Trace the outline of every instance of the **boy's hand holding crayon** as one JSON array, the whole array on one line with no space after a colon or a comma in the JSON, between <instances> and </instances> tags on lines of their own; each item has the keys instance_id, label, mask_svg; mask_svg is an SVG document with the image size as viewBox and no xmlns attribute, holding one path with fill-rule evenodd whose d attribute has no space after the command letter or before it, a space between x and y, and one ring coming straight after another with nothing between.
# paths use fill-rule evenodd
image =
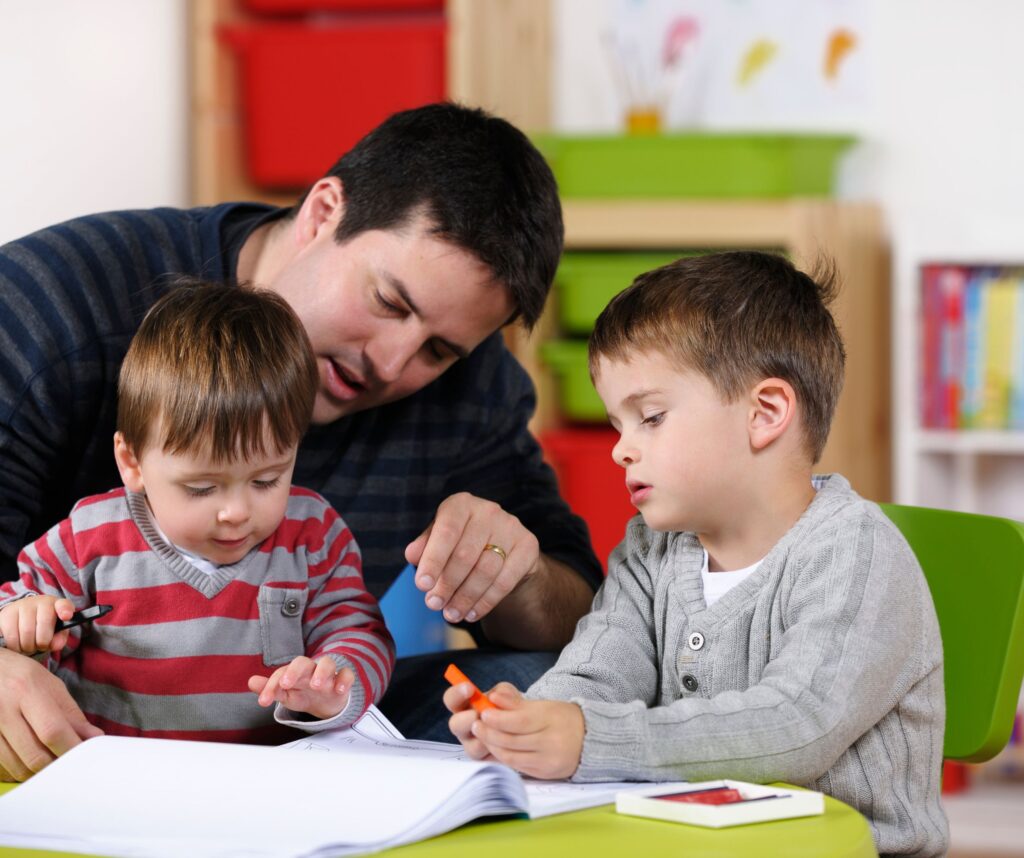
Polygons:
<instances>
[{"instance_id":1,"label":"boy's hand holding crayon","mask_svg":"<svg viewBox=\"0 0 1024 858\"><path fill-rule=\"evenodd\" d=\"M60 652L67 642L70 633L66 630L57 631L55 627L60 620L67 621L71 619L75 609L70 599L41 594L35 594L10 603L0 610L0 634L4 646L14 652L30 655L40 652Z\"/></svg>"},{"instance_id":2,"label":"boy's hand holding crayon","mask_svg":"<svg viewBox=\"0 0 1024 858\"><path fill-rule=\"evenodd\" d=\"M585 728L582 711L576 704L559 701L527 700L512 684L501 682L484 696L460 671L449 669L445 675L454 685L444 693L443 702L452 714L448 726L471 758L480 760L493 758L529 776L545 779L562 779L571 777L577 769L581 758Z\"/></svg>"},{"instance_id":3,"label":"boy's hand holding crayon","mask_svg":"<svg viewBox=\"0 0 1024 858\"><path fill-rule=\"evenodd\" d=\"M259 706L267 707L276 702L295 712L305 712L321 720L331 718L345 709L355 677L354 672L347 667L338 672L335 660L325 655L315 662L306 656L299 656L287 665L278 668L269 678L259 675L251 676L248 682L249 689L258 695Z\"/></svg>"}]
</instances>

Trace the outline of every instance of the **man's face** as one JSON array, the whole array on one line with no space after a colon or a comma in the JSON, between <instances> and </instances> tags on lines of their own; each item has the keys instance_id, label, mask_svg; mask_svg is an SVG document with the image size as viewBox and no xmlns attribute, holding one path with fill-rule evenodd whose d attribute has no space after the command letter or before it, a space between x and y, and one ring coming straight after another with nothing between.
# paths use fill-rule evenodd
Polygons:
<instances>
[{"instance_id":1,"label":"man's face","mask_svg":"<svg viewBox=\"0 0 1024 858\"><path fill-rule=\"evenodd\" d=\"M326 218L305 240L268 286L287 300L305 326L316 356L320 380L312 421L321 424L410 395L436 379L457 360L464 357L508 320L514 309L505 287L493 281L489 269L469 252L428 234L428 222L420 215L397 229L366 231L339 245L333 236L341 212Z\"/></svg>"}]
</instances>

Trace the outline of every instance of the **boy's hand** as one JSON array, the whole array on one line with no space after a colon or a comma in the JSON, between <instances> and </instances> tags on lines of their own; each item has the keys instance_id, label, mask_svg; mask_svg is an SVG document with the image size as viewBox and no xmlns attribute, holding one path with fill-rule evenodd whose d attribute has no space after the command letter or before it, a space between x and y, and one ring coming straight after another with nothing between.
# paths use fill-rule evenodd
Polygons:
<instances>
[{"instance_id":1,"label":"boy's hand","mask_svg":"<svg viewBox=\"0 0 1024 858\"><path fill-rule=\"evenodd\" d=\"M480 760L492 759L489 750L472 734L472 727L479 719L479 715L471 706L469 702L475 690L474 686L468 682L461 682L447 689L443 696L443 703L453 715L449 720L449 728L458 741L462 744L467 754L471 759ZM502 682L497 688L507 684ZM514 686L507 686L515 691Z\"/></svg>"},{"instance_id":2,"label":"boy's hand","mask_svg":"<svg viewBox=\"0 0 1024 858\"><path fill-rule=\"evenodd\" d=\"M259 706L268 707L276 701L293 711L311 714L321 720L331 718L340 713L348 703L349 693L355 680L354 672L347 667L338 672L335 661L330 656L323 656L316 662L305 656L299 656L287 665L278 668L269 678L259 675L250 676L248 688L258 695Z\"/></svg>"},{"instance_id":3,"label":"boy's hand","mask_svg":"<svg viewBox=\"0 0 1024 858\"><path fill-rule=\"evenodd\" d=\"M58 619L69 620L74 612L74 605L70 600L47 595L35 595L22 598L0 609L0 632L3 636L5 648L28 655L46 651L59 652L66 644L71 631L65 630L55 633L54 628Z\"/></svg>"},{"instance_id":4,"label":"boy's hand","mask_svg":"<svg viewBox=\"0 0 1024 858\"><path fill-rule=\"evenodd\" d=\"M576 704L557 701L527 701L515 687L502 682L486 694L498 708L485 710L480 716L467 704L471 693L468 684L463 683L446 690L444 697L445 705L454 713L448 724L473 759L495 759L527 775L545 779L559 779L571 777L579 767L585 731L583 713Z\"/></svg>"}]
</instances>

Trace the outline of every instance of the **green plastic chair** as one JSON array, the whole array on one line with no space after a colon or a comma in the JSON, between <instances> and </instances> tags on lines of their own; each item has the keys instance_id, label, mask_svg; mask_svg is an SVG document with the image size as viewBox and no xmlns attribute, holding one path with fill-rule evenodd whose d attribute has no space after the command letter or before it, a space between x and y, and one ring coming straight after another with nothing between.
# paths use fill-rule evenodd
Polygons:
<instances>
[{"instance_id":1,"label":"green plastic chair","mask_svg":"<svg viewBox=\"0 0 1024 858\"><path fill-rule=\"evenodd\" d=\"M989 760L1005 746L1011 734L1024 672L1024 524L1002 518L918 507L883 504L882 509L905 536L923 568L936 608L944 648L947 715L943 755L948 759L975 762Z\"/></svg>"}]
</instances>

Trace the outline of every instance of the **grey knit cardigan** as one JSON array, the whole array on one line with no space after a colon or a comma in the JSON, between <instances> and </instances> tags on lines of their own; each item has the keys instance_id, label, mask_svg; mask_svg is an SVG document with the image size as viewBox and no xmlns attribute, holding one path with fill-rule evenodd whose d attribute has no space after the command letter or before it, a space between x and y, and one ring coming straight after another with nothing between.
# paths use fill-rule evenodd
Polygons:
<instances>
[{"instance_id":1,"label":"grey knit cardigan","mask_svg":"<svg viewBox=\"0 0 1024 858\"><path fill-rule=\"evenodd\" d=\"M877 505L860 498L842 476L815 477L818 493L804 514L751 575L708 609L704 601L700 573L704 551L694 533L652 532L638 516L629 522L625 539L611 555L609 576L555 666L528 690L529 697L575 701L583 709L586 733L576 781L736 778L757 782L783 781L820 790L853 806L868 818L879 852L929 856L946 852L949 830L939 799L945 709L940 634L927 583L909 545Z\"/></svg>"}]
</instances>

